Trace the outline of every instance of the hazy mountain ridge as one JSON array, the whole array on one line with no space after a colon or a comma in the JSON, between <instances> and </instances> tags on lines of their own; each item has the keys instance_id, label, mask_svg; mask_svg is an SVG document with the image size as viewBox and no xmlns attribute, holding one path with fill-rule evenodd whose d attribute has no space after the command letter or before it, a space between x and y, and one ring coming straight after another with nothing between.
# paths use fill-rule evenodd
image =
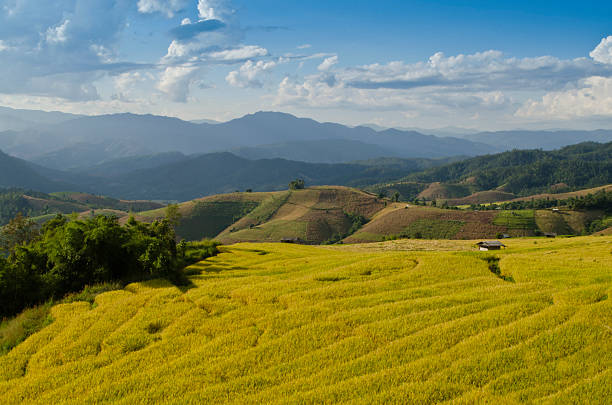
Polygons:
<instances>
[{"instance_id":1,"label":"hazy mountain ridge","mask_svg":"<svg viewBox=\"0 0 612 405\"><path fill-rule=\"evenodd\" d=\"M149 115L121 114L81 117L21 131L6 131L0 133L0 148L13 155L56 168L65 169L83 166L84 160L96 165L121 157L155 154L174 151L186 154L219 152L246 148L259 147L269 150L249 151L259 158L298 158L291 154L291 148L279 149L278 145L285 144L311 142L311 152L301 151L300 160L316 162L329 146L322 143L314 149L315 141L332 140L347 142L341 157L334 158L332 153L327 153L326 161L337 163L347 161L377 157L374 153L407 158L414 157L442 157L460 154L471 155L495 152L496 148L481 143L455 138L441 138L416 132L389 130L378 132L370 128L362 127L353 128L333 123L322 123L306 118L299 118L288 114L272 112L259 112L223 123L213 124L205 123L197 124L174 118ZM373 145L365 155L363 144L358 148L356 142ZM276 149L269 146L276 145Z\"/></svg>"}]
</instances>

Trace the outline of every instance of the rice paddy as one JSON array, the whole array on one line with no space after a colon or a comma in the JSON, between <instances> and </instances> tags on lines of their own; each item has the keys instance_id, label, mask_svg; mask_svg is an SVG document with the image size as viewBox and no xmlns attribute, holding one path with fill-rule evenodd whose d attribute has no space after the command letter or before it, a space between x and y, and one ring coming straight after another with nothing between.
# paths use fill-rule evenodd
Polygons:
<instances>
[{"instance_id":1,"label":"rice paddy","mask_svg":"<svg viewBox=\"0 0 612 405\"><path fill-rule=\"evenodd\" d=\"M510 239L506 251L476 252L471 241L402 241L346 246L320 247L278 244L240 244L222 248L224 253L188 268L192 285L180 289L162 280L131 284L126 289L99 294L93 303L75 302L52 307L53 322L0 358L0 397L2 403L75 404L112 402L125 404L148 403L406 403L570 403L609 404L612 397L612 236L559 239ZM489 269L486 258L493 255L497 258L502 279Z\"/></svg>"}]
</instances>

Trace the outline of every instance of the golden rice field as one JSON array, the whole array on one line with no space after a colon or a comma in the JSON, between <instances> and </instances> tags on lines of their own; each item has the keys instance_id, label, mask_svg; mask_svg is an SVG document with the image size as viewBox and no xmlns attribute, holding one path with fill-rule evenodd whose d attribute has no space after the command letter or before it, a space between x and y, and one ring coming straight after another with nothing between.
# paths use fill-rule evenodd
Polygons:
<instances>
[{"instance_id":1,"label":"golden rice field","mask_svg":"<svg viewBox=\"0 0 612 405\"><path fill-rule=\"evenodd\" d=\"M181 290L163 281L132 284L124 290L99 294L94 305L82 301L53 307L54 322L0 358L0 403L77 404L112 402L123 404L156 403L230 403L241 404L278 403L465 403L610 404L612 395L612 236L561 239L510 239L506 252L475 252L470 241L443 241L440 251L430 250L438 241L402 241L329 248L274 244L241 244L223 248L224 253L190 268L193 285ZM503 279L492 273L483 257L497 255Z\"/></svg>"}]
</instances>

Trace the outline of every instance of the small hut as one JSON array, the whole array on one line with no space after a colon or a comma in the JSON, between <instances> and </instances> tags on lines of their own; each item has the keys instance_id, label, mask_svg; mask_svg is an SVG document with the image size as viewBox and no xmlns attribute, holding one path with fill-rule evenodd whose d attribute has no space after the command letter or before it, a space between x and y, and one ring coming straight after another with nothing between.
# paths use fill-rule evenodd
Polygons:
<instances>
[{"instance_id":1,"label":"small hut","mask_svg":"<svg viewBox=\"0 0 612 405\"><path fill-rule=\"evenodd\" d=\"M503 247L507 247L502 243L499 241L483 241L476 244L479 246L480 251L499 250Z\"/></svg>"}]
</instances>

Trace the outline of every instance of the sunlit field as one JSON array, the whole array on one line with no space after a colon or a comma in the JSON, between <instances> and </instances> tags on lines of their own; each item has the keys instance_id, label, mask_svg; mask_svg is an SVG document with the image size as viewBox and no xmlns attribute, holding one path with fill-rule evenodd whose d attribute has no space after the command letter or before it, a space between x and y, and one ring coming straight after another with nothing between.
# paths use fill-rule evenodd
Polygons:
<instances>
[{"instance_id":1,"label":"sunlit field","mask_svg":"<svg viewBox=\"0 0 612 405\"><path fill-rule=\"evenodd\" d=\"M508 240L504 251L478 252L471 241L399 241L347 246L319 247L278 244L242 244L221 248L224 253L188 268L192 285L180 289L162 280L133 284L122 290L100 294L92 305L85 301L59 305L52 309L54 322L0 358L0 403L67 403L303 403L557 403L610 404L612 398L612 236L559 239L526 238Z\"/></svg>"}]
</instances>

